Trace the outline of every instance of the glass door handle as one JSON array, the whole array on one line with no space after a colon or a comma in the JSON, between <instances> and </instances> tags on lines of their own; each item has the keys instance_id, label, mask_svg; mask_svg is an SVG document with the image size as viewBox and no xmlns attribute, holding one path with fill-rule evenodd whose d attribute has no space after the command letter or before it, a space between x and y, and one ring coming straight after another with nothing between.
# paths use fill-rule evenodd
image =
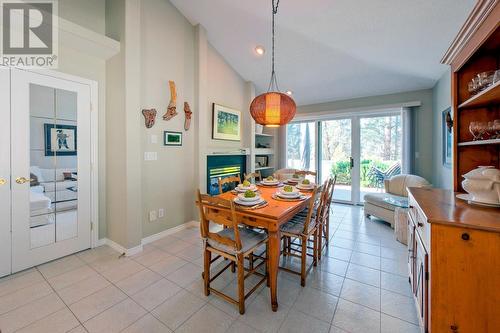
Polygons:
<instances>
[{"instance_id":1,"label":"glass door handle","mask_svg":"<svg viewBox=\"0 0 500 333\"><path fill-rule=\"evenodd\" d=\"M6 184L7 182L7 180L2 178L0 178L0 186L2 186Z\"/></svg>"},{"instance_id":2,"label":"glass door handle","mask_svg":"<svg viewBox=\"0 0 500 333\"><path fill-rule=\"evenodd\" d=\"M350 167L351 169L354 168L354 160L351 156L350 158Z\"/></svg>"},{"instance_id":3,"label":"glass door handle","mask_svg":"<svg viewBox=\"0 0 500 333\"><path fill-rule=\"evenodd\" d=\"M33 180L28 178L23 177L19 177L17 178L16 179L16 183L20 184L24 184L28 182L30 182Z\"/></svg>"}]
</instances>

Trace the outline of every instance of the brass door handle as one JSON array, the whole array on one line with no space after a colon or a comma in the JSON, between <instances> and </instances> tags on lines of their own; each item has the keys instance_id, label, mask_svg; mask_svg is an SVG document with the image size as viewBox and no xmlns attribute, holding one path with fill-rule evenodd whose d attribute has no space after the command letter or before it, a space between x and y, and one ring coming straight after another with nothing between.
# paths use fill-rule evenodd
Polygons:
<instances>
[{"instance_id":1,"label":"brass door handle","mask_svg":"<svg viewBox=\"0 0 500 333\"><path fill-rule=\"evenodd\" d=\"M0 178L0 186L5 185L7 182L7 180L2 178Z\"/></svg>"},{"instance_id":2,"label":"brass door handle","mask_svg":"<svg viewBox=\"0 0 500 333\"><path fill-rule=\"evenodd\" d=\"M23 177L19 177L17 178L16 179L16 183L20 184L24 184L28 182L30 182L33 180L28 178Z\"/></svg>"}]
</instances>

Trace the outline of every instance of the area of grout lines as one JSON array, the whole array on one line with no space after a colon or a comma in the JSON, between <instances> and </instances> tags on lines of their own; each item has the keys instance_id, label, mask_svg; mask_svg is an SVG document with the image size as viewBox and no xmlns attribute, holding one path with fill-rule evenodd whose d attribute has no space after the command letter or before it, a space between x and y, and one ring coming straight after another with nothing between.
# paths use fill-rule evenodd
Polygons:
<instances>
[{"instance_id":1,"label":"area of grout lines","mask_svg":"<svg viewBox=\"0 0 500 333\"><path fill-rule=\"evenodd\" d=\"M107 256L118 256L107 249L90 250L74 255L83 262L82 266L88 266L99 276L107 281L107 286L114 286L126 295L125 300L129 299L144 310L144 314L125 328L130 327L150 314L154 316L152 312L181 291L185 291L201 299L203 304L200 308L182 321L175 329L179 329L205 307L209 304L231 317L232 321L226 331L239 324L244 323L250 327L253 323L245 323L244 316L235 315L237 309L223 302L214 301L214 295L207 298L201 295L201 277L196 277L194 283L199 282L200 286L193 290L193 282L182 286L174 281L170 280L168 276L180 271L188 265L195 265L201 274L201 246L199 256L193 252L188 256L183 255L183 250L188 249L192 250L200 244L198 228L194 227L186 229L146 246L145 251L136 256L121 260L129 260L141 266L139 271L115 280L106 277L106 271L113 269L114 265L103 269L99 269L98 261ZM325 266L320 263L307 279L306 287L328 294L318 286L311 286L311 276L315 273L334 274L342 280L338 295L332 294L337 300L329 321L323 321L297 308L299 296L307 291L301 288L297 278L287 273L280 272L280 277L296 283L298 291L290 304L281 306L285 311L278 329L283 327L287 321L293 319L290 313L301 313L309 318L327 324L332 331L338 328L333 325L340 300L345 300L371 310L373 309L349 299L345 299L341 296L345 281L352 279L346 276L350 265L358 265L364 268L363 262L356 264L351 261L353 254L360 257L367 252L375 253L378 246L378 259L389 253L393 258L386 260L391 260L399 255L403 256L404 246L395 241L392 234L392 229L380 222L365 220L362 209L348 206L334 205L331 216L331 239L328 250L324 255L335 264L336 259L338 264L346 263L347 267L343 275L337 275L329 272L325 273ZM161 275L160 280L165 279L176 285L179 289L152 309L148 309L134 300L133 296L153 285L159 280L152 279L130 294L119 286L120 282L144 270ZM86 330L85 324L105 311L125 301L115 302L82 322L65 301L60 296L61 290L54 288L51 280L59 275L69 273L65 271L48 278L42 273L43 269L37 266L36 270L50 286L52 290L71 312L81 327ZM173 270L164 275L155 271L150 268L165 259L172 257L182 260L181 264ZM389 290L382 288L383 268L379 265L378 272L380 282L378 286L379 292L379 323L378 331L382 331L382 314L387 315L398 319L410 325L415 325L405 320L384 312L382 306L382 290ZM263 286L246 303L247 311L259 296L269 300L267 288ZM218 287L227 288L233 283L235 278L235 274L230 276ZM349 255L334 259L336 255L335 251L343 251ZM107 287L104 287L82 298L88 298ZM0 287L3 282L16 277L9 277L0 280ZM355 251L357 244L361 245L359 249L364 252ZM356 282L368 286L361 280ZM73 287L76 282L64 288ZM363 244L370 245L363 249ZM387 249L383 254L382 247ZM409 297L401 292L401 296ZM34 323L30 322L25 327ZM257 331L257 327L251 327ZM390 274L395 272L384 272ZM147 266L142 264L146 262Z\"/></svg>"}]
</instances>

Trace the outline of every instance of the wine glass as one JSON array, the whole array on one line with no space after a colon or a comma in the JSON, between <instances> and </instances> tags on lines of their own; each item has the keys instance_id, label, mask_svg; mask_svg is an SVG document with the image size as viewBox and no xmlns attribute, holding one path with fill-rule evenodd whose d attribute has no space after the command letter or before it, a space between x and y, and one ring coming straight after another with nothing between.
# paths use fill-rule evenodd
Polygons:
<instances>
[{"instance_id":1,"label":"wine glass","mask_svg":"<svg viewBox=\"0 0 500 333\"><path fill-rule=\"evenodd\" d=\"M474 121L471 121L469 125L469 132L472 134L474 142L476 140L478 140L478 122Z\"/></svg>"}]
</instances>

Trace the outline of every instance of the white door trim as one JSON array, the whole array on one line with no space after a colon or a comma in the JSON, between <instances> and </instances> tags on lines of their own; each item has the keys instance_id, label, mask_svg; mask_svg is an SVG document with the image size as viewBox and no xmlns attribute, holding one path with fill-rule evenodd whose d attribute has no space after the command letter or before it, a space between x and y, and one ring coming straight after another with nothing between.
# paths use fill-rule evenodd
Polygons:
<instances>
[{"instance_id":1,"label":"white door trim","mask_svg":"<svg viewBox=\"0 0 500 333\"><path fill-rule=\"evenodd\" d=\"M97 81L92 80L52 70L44 69L17 69L51 77L70 81L89 86L90 88L91 114L91 192L91 222L92 226L91 239L91 247L93 248L99 245L98 243L99 239L99 202L98 197L99 191L98 148L99 150L98 141L98 124L99 105L98 98L98 85Z\"/></svg>"}]
</instances>

